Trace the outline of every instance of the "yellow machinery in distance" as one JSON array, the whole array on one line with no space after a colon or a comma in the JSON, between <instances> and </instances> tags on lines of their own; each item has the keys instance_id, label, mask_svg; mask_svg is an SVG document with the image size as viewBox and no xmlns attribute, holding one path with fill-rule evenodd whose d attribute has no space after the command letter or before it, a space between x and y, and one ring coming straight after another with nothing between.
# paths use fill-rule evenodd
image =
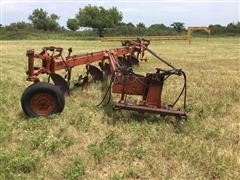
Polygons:
<instances>
[{"instance_id":1,"label":"yellow machinery in distance","mask_svg":"<svg viewBox=\"0 0 240 180\"><path fill-rule=\"evenodd\" d=\"M101 41L114 41L129 40L133 40L137 38L142 38L147 39L152 41L167 40L188 40L190 45L192 38L192 33L193 31L197 31L202 30L207 32L208 34L207 40L210 36L210 29L208 27L204 26L191 26L193 27L188 27L188 30L187 35L171 36L143 36L139 37L135 36L130 36L120 37L122 36L116 37L103 37L102 36Z\"/></svg>"},{"instance_id":2,"label":"yellow machinery in distance","mask_svg":"<svg viewBox=\"0 0 240 180\"><path fill-rule=\"evenodd\" d=\"M200 27L196 26L194 27L188 27L188 31L187 35L189 43L190 45L192 38L192 33L193 31L197 31L202 30L208 33L208 35L207 40L210 36L210 29L207 27L204 26Z\"/></svg>"}]
</instances>

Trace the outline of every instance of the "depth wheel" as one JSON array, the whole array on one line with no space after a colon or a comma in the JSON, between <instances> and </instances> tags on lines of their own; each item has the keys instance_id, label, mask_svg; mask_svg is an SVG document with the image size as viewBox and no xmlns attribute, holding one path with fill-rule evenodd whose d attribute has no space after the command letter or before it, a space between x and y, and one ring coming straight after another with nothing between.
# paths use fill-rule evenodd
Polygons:
<instances>
[{"instance_id":1,"label":"depth wheel","mask_svg":"<svg viewBox=\"0 0 240 180\"><path fill-rule=\"evenodd\" d=\"M47 116L51 114L59 113L63 111L65 103L64 95L60 88L54 85L44 82L40 82L31 85L26 89L22 95L21 102L21 104L22 108L26 115L30 117Z\"/></svg>"}]
</instances>

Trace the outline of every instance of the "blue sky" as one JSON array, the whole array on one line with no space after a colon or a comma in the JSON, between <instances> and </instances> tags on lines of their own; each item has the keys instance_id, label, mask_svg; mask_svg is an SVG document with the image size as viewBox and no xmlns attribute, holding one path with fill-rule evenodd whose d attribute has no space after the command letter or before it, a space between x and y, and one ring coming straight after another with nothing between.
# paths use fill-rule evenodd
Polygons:
<instances>
[{"instance_id":1,"label":"blue sky","mask_svg":"<svg viewBox=\"0 0 240 180\"><path fill-rule=\"evenodd\" d=\"M154 0L131 0L120 0L116 1L110 0L100 0L96 1L90 0L72 0L68 1L60 0L10 0L1 0L1 24L9 24L13 22L22 21L28 22L28 17L35 8L42 8L50 13L55 13L60 16L59 22L62 26L66 26L66 22L68 18L73 18L79 9L89 4L106 7L107 8L115 6L123 13L123 22L132 22L135 24L142 22L149 26L150 24L161 23L168 25L177 21L184 22L186 26L203 26L211 24L218 24L225 25L231 22L235 22L239 21L239 0L164 0L160 1Z\"/></svg>"}]
</instances>

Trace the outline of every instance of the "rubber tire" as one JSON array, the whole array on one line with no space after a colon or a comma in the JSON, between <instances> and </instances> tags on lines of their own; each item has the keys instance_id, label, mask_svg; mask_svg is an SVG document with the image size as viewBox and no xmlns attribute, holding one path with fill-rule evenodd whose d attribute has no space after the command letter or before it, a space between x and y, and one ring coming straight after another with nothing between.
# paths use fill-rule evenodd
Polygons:
<instances>
[{"instance_id":1,"label":"rubber tire","mask_svg":"<svg viewBox=\"0 0 240 180\"><path fill-rule=\"evenodd\" d=\"M41 116L37 114L31 110L30 103L30 99L35 95L38 93L42 93L42 92L51 94L54 97L55 101L55 106L53 110L54 111L52 111L46 115L43 116L46 116L62 112L64 108L65 102L64 94L63 93L58 86L49 83L43 82L39 82L31 85L23 92L21 99L21 105L23 110L27 116L32 117L37 117Z\"/></svg>"}]
</instances>

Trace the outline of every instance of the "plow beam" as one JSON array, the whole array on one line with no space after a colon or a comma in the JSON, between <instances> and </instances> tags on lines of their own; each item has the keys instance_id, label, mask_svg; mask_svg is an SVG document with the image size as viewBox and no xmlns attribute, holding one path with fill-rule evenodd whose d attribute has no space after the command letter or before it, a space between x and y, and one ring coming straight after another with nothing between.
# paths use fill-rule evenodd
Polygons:
<instances>
[{"instance_id":1,"label":"plow beam","mask_svg":"<svg viewBox=\"0 0 240 180\"><path fill-rule=\"evenodd\" d=\"M115 110L119 110L119 109L135 111L139 112L144 113L144 112L151 113L159 114L165 116L165 115L174 116L177 118L185 118L187 117L185 112L183 111L178 110L170 108L163 108L149 107L141 105L137 105L128 103L117 103L113 105L113 107Z\"/></svg>"}]
</instances>

